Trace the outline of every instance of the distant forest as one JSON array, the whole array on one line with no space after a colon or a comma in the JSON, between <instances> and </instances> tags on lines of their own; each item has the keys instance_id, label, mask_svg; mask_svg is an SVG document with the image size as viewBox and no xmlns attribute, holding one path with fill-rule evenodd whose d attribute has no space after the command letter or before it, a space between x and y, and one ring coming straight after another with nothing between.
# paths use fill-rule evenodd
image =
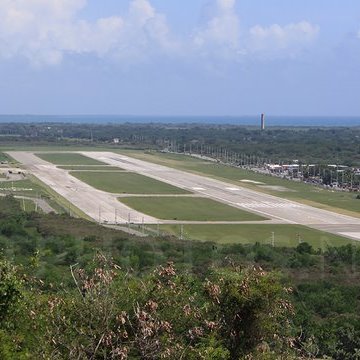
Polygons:
<instances>
[{"instance_id":1,"label":"distant forest","mask_svg":"<svg viewBox=\"0 0 360 360\"><path fill-rule=\"evenodd\" d=\"M216 148L249 156L255 156L268 159L274 162L290 162L296 159L303 163L333 164L360 167L360 127L296 127L280 128L272 127L262 131L258 128L252 127L229 125L180 124L133 124L129 123L121 124L103 124L35 123L31 124L3 123L0 127L0 145L21 142L27 144L51 144L55 143L59 145L90 144L94 146L108 144L118 147L123 146L129 147L148 148L161 150L169 147L173 150L183 151L192 149L197 150L203 146Z\"/></svg>"}]
</instances>

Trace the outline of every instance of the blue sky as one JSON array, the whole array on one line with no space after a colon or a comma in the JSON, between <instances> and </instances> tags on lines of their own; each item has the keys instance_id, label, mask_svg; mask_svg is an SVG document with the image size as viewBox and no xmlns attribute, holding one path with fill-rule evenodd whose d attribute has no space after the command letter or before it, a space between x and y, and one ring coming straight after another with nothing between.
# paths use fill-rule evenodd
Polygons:
<instances>
[{"instance_id":1,"label":"blue sky","mask_svg":"<svg viewBox=\"0 0 360 360\"><path fill-rule=\"evenodd\" d=\"M360 0L128 0L0 0L0 114L123 114L146 115L251 115L264 112L270 115L360 115Z\"/></svg>"}]
</instances>

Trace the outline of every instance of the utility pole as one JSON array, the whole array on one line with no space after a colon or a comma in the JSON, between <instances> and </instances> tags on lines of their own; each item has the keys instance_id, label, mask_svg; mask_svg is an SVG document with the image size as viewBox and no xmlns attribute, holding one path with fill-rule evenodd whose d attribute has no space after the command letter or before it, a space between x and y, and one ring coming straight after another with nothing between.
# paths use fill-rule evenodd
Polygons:
<instances>
[{"instance_id":1,"label":"utility pole","mask_svg":"<svg viewBox=\"0 0 360 360\"><path fill-rule=\"evenodd\" d=\"M183 228L183 224L181 224L180 229L180 240L183 240L183 232L184 234Z\"/></svg>"},{"instance_id":2,"label":"utility pole","mask_svg":"<svg viewBox=\"0 0 360 360\"><path fill-rule=\"evenodd\" d=\"M298 243L301 244L302 242L301 236L300 233L297 233L297 235Z\"/></svg>"}]
</instances>

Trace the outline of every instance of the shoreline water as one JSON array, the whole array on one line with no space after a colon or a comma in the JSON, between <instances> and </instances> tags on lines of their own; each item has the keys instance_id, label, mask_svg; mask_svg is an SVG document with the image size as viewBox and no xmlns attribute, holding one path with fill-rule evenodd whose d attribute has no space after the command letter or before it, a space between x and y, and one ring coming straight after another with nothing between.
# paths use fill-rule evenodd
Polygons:
<instances>
[{"instance_id":1,"label":"shoreline water","mask_svg":"<svg viewBox=\"0 0 360 360\"><path fill-rule=\"evenodd\" d=\"M159 123L166 124L200 124L223 125L259 126L260 122L260 116L146 116L124 115L0 115L0 123L65 123L112 124L122 124L126 123L143 124ZM335 117L329 116L269 116L266 117L266 127L360 127L360 117L344 116Z\"/></svg>"}]
</instances>

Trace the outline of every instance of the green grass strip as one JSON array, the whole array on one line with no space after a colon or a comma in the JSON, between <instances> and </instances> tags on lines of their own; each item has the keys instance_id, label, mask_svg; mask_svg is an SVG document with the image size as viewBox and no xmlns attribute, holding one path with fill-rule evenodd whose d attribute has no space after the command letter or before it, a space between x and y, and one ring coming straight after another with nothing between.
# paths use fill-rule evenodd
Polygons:
<instances>
[{"instance_id":1,"label":"green grass strip","mask_svg":"<svg viewBox=\"0 0 360 360\"><path fill-rule=\"evenodd\" d=\"M142 212L160 219L171 220L198 221L257 221L266 220L266 218L257 215L213 200L208 198L186 197L130 197L118 199L123 203L136 210Z\"/></svg>"},{"instance_id":2,"label":"green grass strip","mask_svg":"<svg viewBox=\"0 0 360 360\"><path fill-rule=\"evenodd\" d=\"M190 192L168 184L136 173L120 172L105 172L76 171L69 173L84 182L97 189L111 193L140 194L189 194Z\"/></svg>"},{"instance_id":3,"label":"green grass strip","mask_svg":"<svg viewBox=\"0 0 360 360\"><path fill-rule=\"evenodd\" d=\"M52 163L56 165L106 165L105 163L91 158L78 153L73 153L69 152L71 153L36 153L35 155L44 160L48 162Z\"/></svg>"}]
</instances>

